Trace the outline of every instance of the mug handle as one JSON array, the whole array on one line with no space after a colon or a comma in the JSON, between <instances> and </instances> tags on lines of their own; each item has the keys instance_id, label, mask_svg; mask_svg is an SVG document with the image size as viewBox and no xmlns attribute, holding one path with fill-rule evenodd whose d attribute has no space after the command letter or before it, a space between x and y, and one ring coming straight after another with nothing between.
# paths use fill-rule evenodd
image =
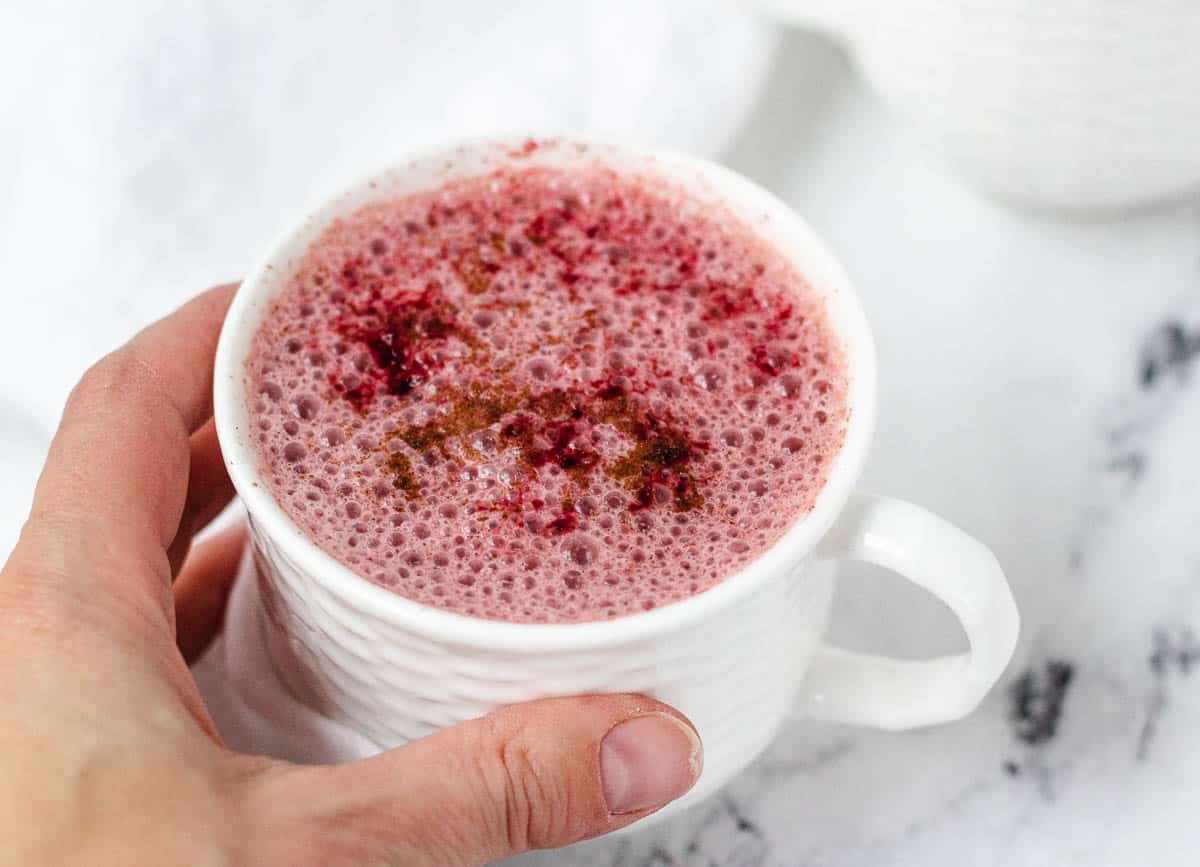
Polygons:
<instances>
[{"instance_id":1,"label":"mug handle","mask_svg":"<svg viewBox=\"0 0 1200 867\"><path fill-rule=\"evenodd\" d=\"M797 716L896 730L955 721L971 712L999 678L1013 655L1020 623L1012 593L997 560L990 550L961 530L923 508L902 501L855 493L822 544L819 554L825 558L858 560L873 563L894 571L946 603L961 622L971 648L962 654L915 661L855 653L828 645L818 647L802 688L804 696L796 710Z\"/></svg>"}]
</instances>

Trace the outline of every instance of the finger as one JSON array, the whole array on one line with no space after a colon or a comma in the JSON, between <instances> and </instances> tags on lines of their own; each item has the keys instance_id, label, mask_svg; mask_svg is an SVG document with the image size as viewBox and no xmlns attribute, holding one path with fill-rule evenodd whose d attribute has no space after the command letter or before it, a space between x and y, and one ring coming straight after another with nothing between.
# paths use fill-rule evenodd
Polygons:
<instances>
[{"instance_id":1,"label":"finger","mask_svg":"<svg viewBox=\"0 0 1200 867\"><path fill-rule=\"evenodd\" d=\"M236 576L246 537L245 527L240 525L223 532L199 545L190 555L175 583L175 608L176 642L186 662L190 665L202 655L222 627L229 592Z\"/></svg>"},{"instance_id":2,"label":"finger","mask_svg":"<svg viewBox=\"0 0 1200 867\"><path fill-rule=\"evenodd\" d=\"M21 552L30 563L49 562L57 573L98 584L87 590L121 596L139 607L149 595L165 614L171 607L169 564L164 552L177 533L186 498L191 452L190 437L211 415L212 365L219 329L236 286L226 285L199 296L94 365L72 392L36 491L34 506L22 543L38 550Z\"/></svg>"},{"instance_id":3,"label":"finger","mask_svg":"<svg viewBox=\"0 0 1200 867\"><path fill-rule=\"evenodd\" d=\"M175 537L168 549L168 557L173 575L178 575L188 553L193 535L209 524L233 498L234 490L226 470L218 442L214 423L211 419L190 437L190 466L186 501Z\"/></svg>"},{"instance_id":4,"label":"finger","mask_svg":"<svg viewBox=\"0 0 1200 867\"><path fill-rule=\"evenodd\" d=\"M661 703L639 696L591 696L568 699L551 699L507 708L362 762L335 767L295 769L272 780L260 796L283 815L284 831L263 844L284 847L262 863L297 863L302 853L321 863L422 864L480 864L533 849L558 847L624 827L687 792L699 774L702 753L697 733L685 718Z\"/></svg>"}]
</instances>

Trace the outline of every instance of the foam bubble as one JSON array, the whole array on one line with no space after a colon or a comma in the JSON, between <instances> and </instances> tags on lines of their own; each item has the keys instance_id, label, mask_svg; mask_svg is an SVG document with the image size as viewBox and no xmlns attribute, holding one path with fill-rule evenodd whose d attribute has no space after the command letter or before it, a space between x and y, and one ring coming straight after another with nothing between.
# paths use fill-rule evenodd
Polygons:
<instances>
[{"instance_id":1,"label":"foam bubble","mask_svg":"<svg viewBox=\"0 0 1200 867\"><path fill-rule=\"evenodd\" d=\"M600 558L600 546L589 536L581 534L568 538L561 546L566 559L576 566L585 567L593 565Z\"/></svg>"}]
</instances>

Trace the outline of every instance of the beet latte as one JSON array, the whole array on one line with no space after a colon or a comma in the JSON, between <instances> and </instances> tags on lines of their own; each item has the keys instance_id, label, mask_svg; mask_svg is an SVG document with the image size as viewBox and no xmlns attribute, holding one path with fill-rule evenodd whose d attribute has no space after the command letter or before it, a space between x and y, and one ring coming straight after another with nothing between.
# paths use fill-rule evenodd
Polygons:
<instances>
[{"instance_id":1,"label":"beet latte","mask_svg":"<svg viewBox=\"0 0 1200 867\"><path fill-rule=\"evenodd\" d=\"M583 170L508 167L419 194L376 203L331 224L300 259L258 331L246 368L251 422L262 478L283 509L321 548L366 579L414 601L470 616L513 622L566 623L606 619L648 610L701 593L743 568L811 510L843 440L849 415L845 356L820 297L794 268L746 223L660 179L599 168Z\"/></svg>"}]
</instances>

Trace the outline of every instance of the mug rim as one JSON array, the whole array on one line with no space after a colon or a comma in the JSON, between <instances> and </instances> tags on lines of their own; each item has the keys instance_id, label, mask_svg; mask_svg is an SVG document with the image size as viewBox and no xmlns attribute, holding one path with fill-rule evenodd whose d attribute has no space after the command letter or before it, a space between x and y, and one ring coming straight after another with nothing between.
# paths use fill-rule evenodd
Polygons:
<instances>
[{"instance_id":1,"label":"mug rim","mask_svg":"<svg viewBox=\"0 0 1200 867\"><path fill-rule=\"evenodd\" d=\"M325 198L282 232L240 285L221 329L214 368L214 413L216 430L227 470L252 522L304 575L356 607L434 641L475 648L520 651L585 651L648 639L687 628L732 605L780 572L787 574L817 547L851 494L862 471L875 423L877 375L874 343L863 308L844 268L806 222L782 200L747 178L716 163L684 153L580 135L557 135L550 139L533 139L526 135L463 139L411 152ZM570 623L515 623L454 613L408 599L361 576L318 546L285 512L258 473L255 450L249 434L244 362L262 319L263 309L280 287L273 285L299 255L292 249L339 218L388 195L379 192L386 178L402 177L442 160L449 172L456 157L494 154L498 165L507 164L529 140L547 148L572 148L583 154L637 161L649 175L661 177L686 190L704 183L722 204L740 213L752 210L788 229L789 249L764 236L826 301L830 321L842 343L847 368L849 413L845 437L811 511L795 520L778 540L743 568L699 594L654 609L605 620ZM448 174L441 182L472 174ZM679 177L682 172L694 180L689 184Z\"/></svg>"}]
</instances>

